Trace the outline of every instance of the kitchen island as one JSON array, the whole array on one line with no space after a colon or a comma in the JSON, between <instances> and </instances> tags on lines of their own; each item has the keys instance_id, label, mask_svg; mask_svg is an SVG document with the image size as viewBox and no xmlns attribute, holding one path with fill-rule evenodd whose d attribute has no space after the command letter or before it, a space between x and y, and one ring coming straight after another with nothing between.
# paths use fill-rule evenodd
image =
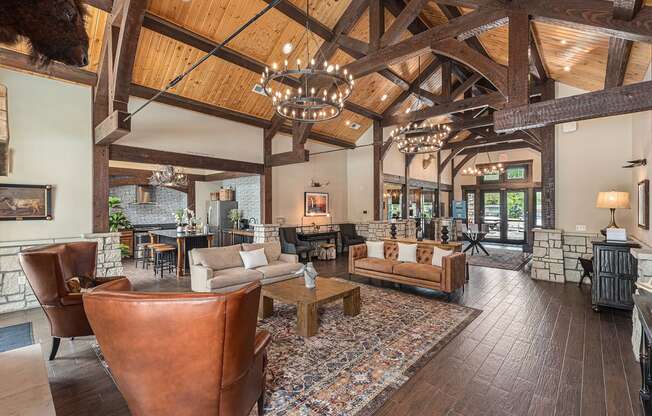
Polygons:
<instances>
[{"instance_id":1,"label":"kitchen island","mask_svg":"<svg viewBox=\"0 0 652 416\"><path fill-rule=\"evenodd\" d=\"M188 266L189 268L187 252L195 248L201 248L212 247L214 233L192 232L178 232L175 230L156 230L149 233L153 238L152 243L163 243L172 245L177 247L177 278L183 277Z\"/></svg>"}]
</instances>

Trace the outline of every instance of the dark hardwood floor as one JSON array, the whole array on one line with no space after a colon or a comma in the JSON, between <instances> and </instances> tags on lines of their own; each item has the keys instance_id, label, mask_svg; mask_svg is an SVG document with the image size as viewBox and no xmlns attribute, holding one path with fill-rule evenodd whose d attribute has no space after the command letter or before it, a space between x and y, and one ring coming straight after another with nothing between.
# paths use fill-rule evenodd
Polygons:
<instances>
[{"instance_id":1,"label":"dark hardwood floor","mask_svg":"<svg viewBox=\"0 0 652 416\"><path fill-rule=\"evenodd\" d=\"M452 301L483 310L482 314L444 348L388 401L377 414L382 416L417 415L552 415L623 416L640 414L638 402L639 370L633 355L630 340L632 325L629 312L606 311L596 314L590 308L590 288L534 281L525 273L478 267L471 267L471 280L464 291ZM62 341L58 359L47 363L55 407L59 416L76 415L129 415L126 404L115 386L100 366L90 346L91 338ZM50 343L48 324L40 309L0 316L0 326L29 321L33 321L36 341L43 343L44 355L49 351ZM135 271L129 266L127 272L140 290L188 290L188 278L179 284L172 277L154 282L150 272ZM323 275L346 276L346 260L341 258L334 262L321 262L316 265ZM396 288L444 301L442 294L407 287Z\"/></svg>"}]
</instances>

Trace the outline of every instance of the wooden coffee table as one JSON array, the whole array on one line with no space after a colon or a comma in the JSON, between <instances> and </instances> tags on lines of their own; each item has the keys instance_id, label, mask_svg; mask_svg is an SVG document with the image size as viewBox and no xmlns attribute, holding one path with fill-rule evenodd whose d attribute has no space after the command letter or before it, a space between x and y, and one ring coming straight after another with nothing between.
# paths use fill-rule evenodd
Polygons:
<instances>
[{"instance_id":1,"label":"wooden coffee table","mask_svg":"<svg viewBox=\"0 0 652 416\"><path fill-rule=\"evenodd\" d=\"M299 335L306 337L317 335L319 324L318 308L322 305L343 299L344 315L355 316L360 313L360 292L359 287L336 279L317 277L315 289L309 289L305 287L304 278L300 277L271 284L262 287L261 302L259 310L259 318L265 318L273 315L273 300L288 304L297 305L297 323L296 330Z\"/></svg>"}]
</instances>

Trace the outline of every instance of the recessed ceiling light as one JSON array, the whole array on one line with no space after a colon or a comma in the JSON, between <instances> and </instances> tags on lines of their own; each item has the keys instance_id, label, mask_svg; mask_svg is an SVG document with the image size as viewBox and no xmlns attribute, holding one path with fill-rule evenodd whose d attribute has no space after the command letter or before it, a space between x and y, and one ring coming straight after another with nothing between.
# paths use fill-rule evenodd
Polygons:
<instances>
[{"instance_id":1,"label":"recessed ceiling light","mask_svg":"<svg viewBox=\"0 0 652 416\"><path fill-rule=\"evenodd\" d=\"M567 44L567 40L563 39L559 42L563 45L566 45Z\"/></svg>"},{"instance_id":2,"label":"recessed ceiling light","mask_svg":"<svg viewBox=\"0 0 652 416\"><path fill-rule=\"evenodd\" d=\"M348 126L352 123L348 120L345 121L346 126Z\"/></svg>"},{"instance_id":3,"label":"recessed ceiling light","mask_svg":"<svg viewBox=\"0 0 652 416\"><path fill-rule=\"evenodd\" d=\"M385 101L388 97L387 94L385 94L381 97L381 101Z\"/></svg>"},{"instance_id":4,"label":"recessed ceiling light","mask_svg":"<svg viewBox=\"0 0 652 416\"><path fill-rule=\"evenodd\" d=\"M410 113L410 108L407 108L405 111L406 114Z\"/></svg>"},{"instance_id":5,"label":"recessed ceiling light","mask_svg":"<svg viewBox=\"0 0 652 416\"><path fill-rule=\"evenodd\" d=\"M282 50L285 55L289 55L293 50L293 44L288 42L283 45Z\"/></svg>"},{"instance_id":6,"label":"recessed ceiling light","mask_svg":"<svg viewBox=\"0 0 652 416\"><path fill-rule=\"evenodd\" d=\"M354 130L359 130L361 127L361 125L357 123L353 122L352 124L351 122L349 127Z\"/></svg>"},{"instance_id":7,"label":"recessed ceiling light","mask_svg":"<svg viewBox=\"0 0 652 416\"><path fill-rule=\"evenodd\" d=\"M569 72L571 71L571 67L569 66L564 66L564 68L563 68L565 72Z\"/></svg>"}]
</instances>

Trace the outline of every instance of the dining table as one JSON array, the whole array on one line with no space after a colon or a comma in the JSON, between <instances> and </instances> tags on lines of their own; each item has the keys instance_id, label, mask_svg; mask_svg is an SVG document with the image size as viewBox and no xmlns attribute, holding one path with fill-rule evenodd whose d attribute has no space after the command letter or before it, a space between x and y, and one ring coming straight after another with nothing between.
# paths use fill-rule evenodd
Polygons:
<instances>
[{"instance_id":1,"label":"dining table","mask_svg":"<svg viewBox=\"0 0 652 416\"><path fill-rule=\"evenodd\" d=\"M488 256L489 254L482 244L482 241L486 238L487 232L478 231L474 232L466 231L462 233L464 238L471 244L462 251L465 253L471 249L471 256L475 253L480 254L480 250Z\"/></svg>"},{"instance_id":2,"label":"dining table","mask_svg":"<svg viewBox=\"0 0 652 416\"><path fill-rule=\"evenodd\" d=\"M210 233L185 231L181 232L174 230L157 230L149 232L152 238L152 243L166 243L177 247L177 279L184 277L189 266L187 253L194 248L203 248L212 247L214 234Z\"/></svg>"}]
</instances>

